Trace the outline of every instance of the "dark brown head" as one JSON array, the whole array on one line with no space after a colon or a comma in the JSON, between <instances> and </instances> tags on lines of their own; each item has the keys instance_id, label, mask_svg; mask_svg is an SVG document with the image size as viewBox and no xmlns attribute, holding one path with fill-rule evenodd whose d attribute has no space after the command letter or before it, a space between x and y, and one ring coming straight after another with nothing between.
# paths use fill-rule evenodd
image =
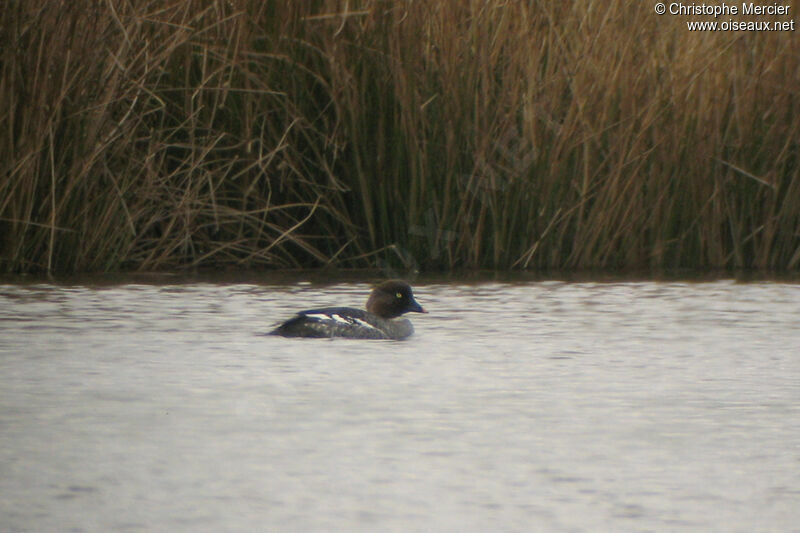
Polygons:
<instances>
[{"instance_id":1,"label":"dark brown head","mask_svg":"<svg viewBox=\"0 0 800 533\"><path fill-rule=\"evenodd\" d=\"M398 317L407 312L411 312L428 313L415 300L410 286L405 282L398 280L390 280L382 283L375 287L372 292L366 305L366 310L386 319Z\"/></svg>"}]
</instances>

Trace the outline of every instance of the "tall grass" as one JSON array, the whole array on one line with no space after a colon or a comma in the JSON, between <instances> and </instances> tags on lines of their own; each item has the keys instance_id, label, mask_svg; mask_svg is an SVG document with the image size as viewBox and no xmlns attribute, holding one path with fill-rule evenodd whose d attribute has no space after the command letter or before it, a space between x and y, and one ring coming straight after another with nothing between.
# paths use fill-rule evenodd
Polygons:
<instances>
[{"instance_id":1,"label":"tall grass","mask_svg":"<svg viewBox=\"0 0 800 533\"><path fill-rule=\"evenodd\" d=\"M203 267L415 266L424 269L472 268L567 269L757 268L797 269L800 264L800 39L797 32L687 32L686 17L655 16L651 4L588 0L573 2L447 1L339 1L181 0L62 2L12 0L0 3L0 270L9 272L139 270Z\"/></svg>"}]
</instances>

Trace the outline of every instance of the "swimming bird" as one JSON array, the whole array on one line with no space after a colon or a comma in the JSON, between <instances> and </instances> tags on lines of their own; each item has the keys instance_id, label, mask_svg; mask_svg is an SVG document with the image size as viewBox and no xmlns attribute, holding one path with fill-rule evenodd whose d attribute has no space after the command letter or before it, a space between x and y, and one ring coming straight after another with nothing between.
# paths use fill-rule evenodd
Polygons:
<instances>
[{"instance_id":1,"label":"swimming bird","mask_svg":"<svg viewBox=\"0 0 800 533\"><path fill-rule=\"evenodd\" d=\"M332 307L308 310L300 312L274 329L270 334L288 337L308 337L315 338L338 337L365 339L385 339L402 340L413 334L414 330L410 320L398 317L408 312L428 313L415 299L411 288L406 282L399 280L390 280L381 283L374 288L368 299L365 310L348 307Z\"/></svg>"}]
</instances>

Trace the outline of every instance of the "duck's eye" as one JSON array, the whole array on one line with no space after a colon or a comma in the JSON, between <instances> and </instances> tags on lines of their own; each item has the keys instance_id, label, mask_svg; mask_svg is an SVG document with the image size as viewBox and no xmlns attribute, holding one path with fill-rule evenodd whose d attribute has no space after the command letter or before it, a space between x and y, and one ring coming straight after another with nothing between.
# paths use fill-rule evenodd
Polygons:
<instances>
[{"instance_id":1,"label":"duck's eye","mask_svg":"<svg viewBox=\"0 0 800 533\"><path fill-rule=\"evenodd\" d=\"M403 297L403 296L401 292L397 292L395 296L397 297L395 298L402 299Z\"/></svg>"}]
</instances>

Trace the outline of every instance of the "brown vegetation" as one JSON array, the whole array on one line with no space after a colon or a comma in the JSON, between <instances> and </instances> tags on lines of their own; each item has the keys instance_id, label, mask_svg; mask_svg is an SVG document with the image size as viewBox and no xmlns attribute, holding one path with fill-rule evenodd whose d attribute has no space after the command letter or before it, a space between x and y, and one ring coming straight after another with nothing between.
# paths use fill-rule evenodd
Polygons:
<instances>
[{"instance_id":1,"label":"brown vegetation","mask_svg":"<svg viewBox=\"0 0 800 533\"><path fill-rule=\"evenodd\" d=\"M652 4L588 0L575 2L471 1L343 1L179 0L66 2L8 0L0 6L0 271L152 270L202 266L349 267L416 263L422 268L745 268L796 269L800 263L800 38L797 32L688 32L685 17L655 15Z\"/></svg>"}]
</instances>

